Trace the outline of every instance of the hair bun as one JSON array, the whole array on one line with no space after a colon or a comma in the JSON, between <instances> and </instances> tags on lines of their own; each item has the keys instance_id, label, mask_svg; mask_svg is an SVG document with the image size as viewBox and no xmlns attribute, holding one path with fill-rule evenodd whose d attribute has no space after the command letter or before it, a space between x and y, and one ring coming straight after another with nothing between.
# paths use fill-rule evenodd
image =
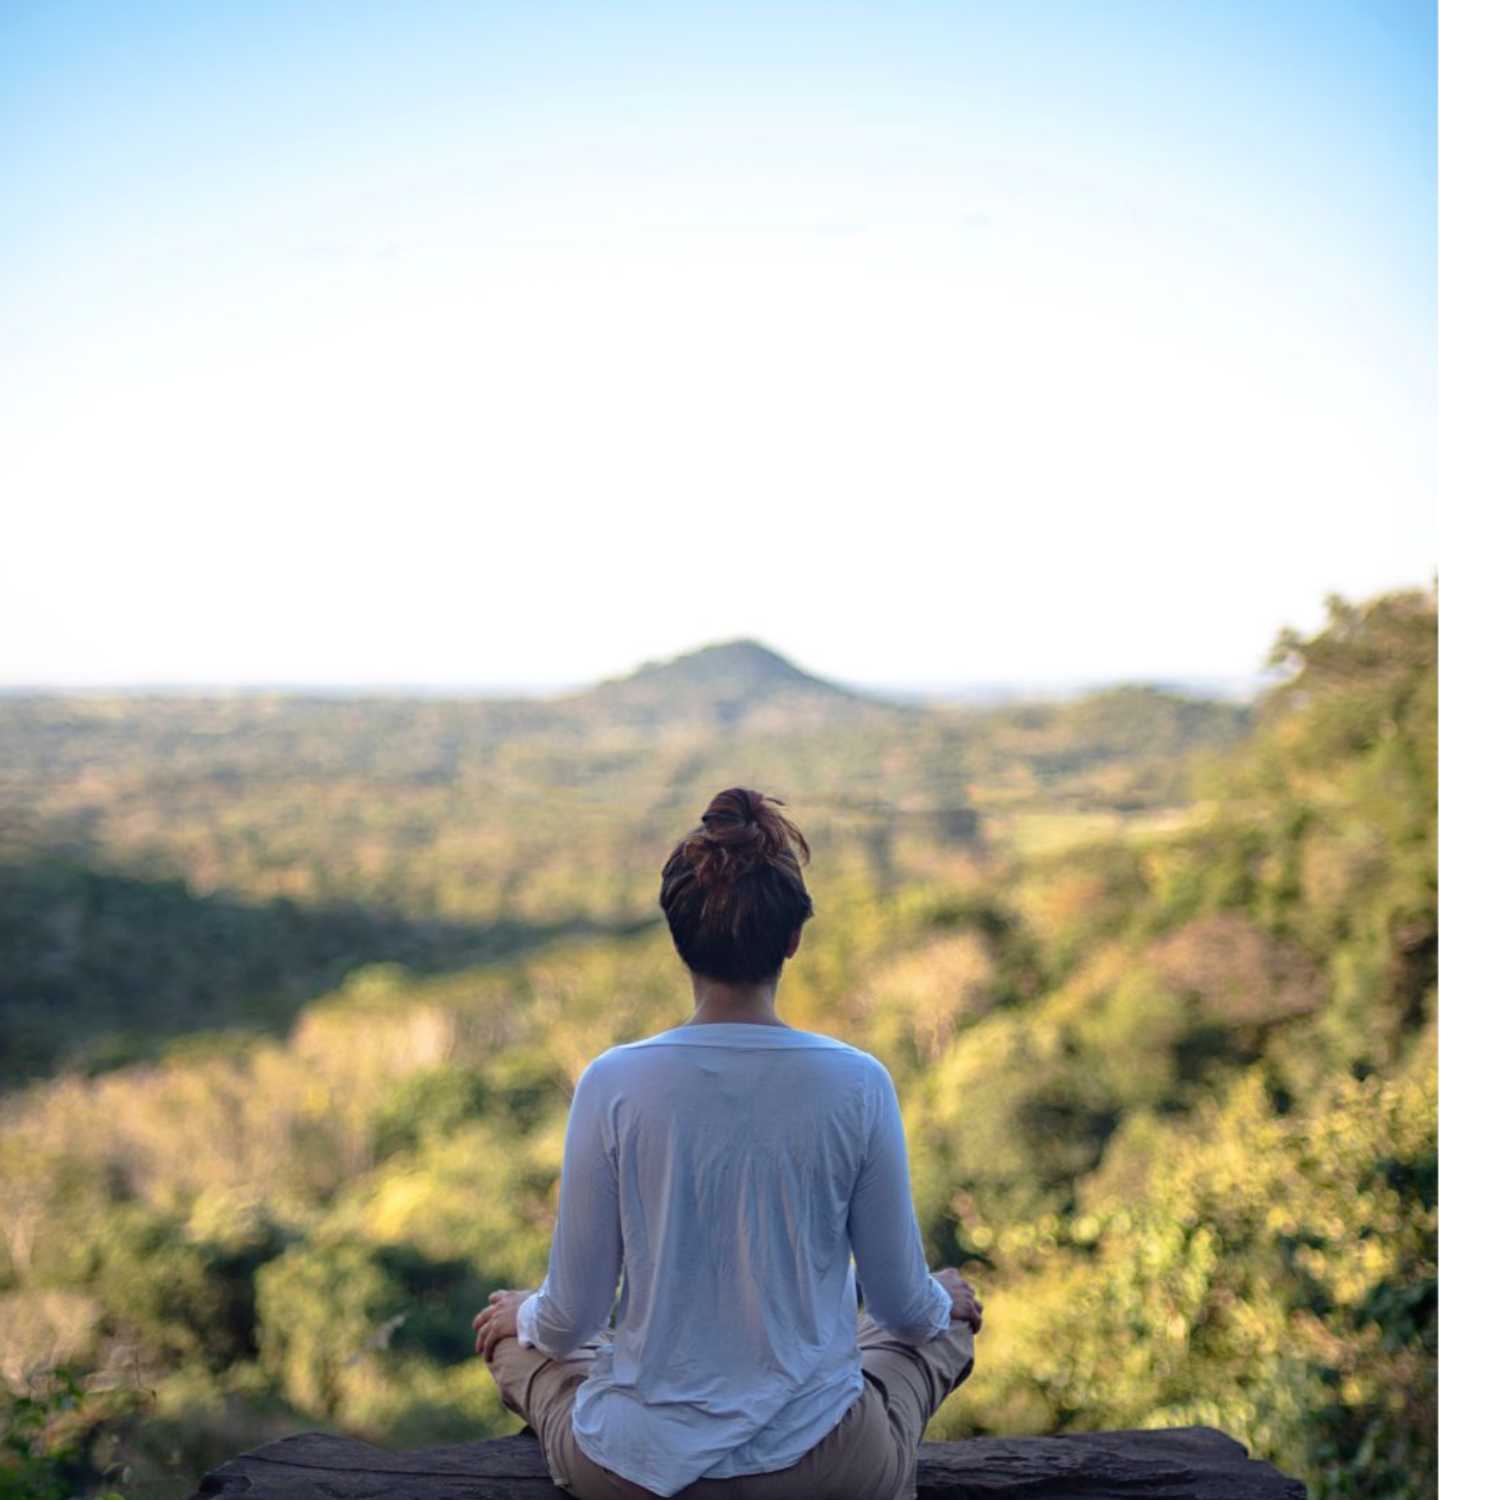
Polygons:
<instances>
[{"instance_id":1,"label":"hair bun","mask_svg":"<svg viewBox=\"0 0 1500 1500\"><path fill-rule=\"evenodd\" d=\"M722 846L733 847L752 842L762 842L767 832L759 817L760 810L768 800L759 792L743 788L731 788L719 793L702 815L701 821L706 837Z\"/></svg>"},{"instance_id":2,"label":"hair bun","mask_svg":"<svg viewBox=\"0 0 1500 1500\"><path fill-rule=\"evenodd\" d=\"M809 849L801 833L776 809L784 805L780 800L750 789L737 787L718 792L702 815L700 829L683 844L700 881L710 884L731 883L758 865L774 863L788 864L795 869L809 860Z\"/></svg>"}]
</instances>

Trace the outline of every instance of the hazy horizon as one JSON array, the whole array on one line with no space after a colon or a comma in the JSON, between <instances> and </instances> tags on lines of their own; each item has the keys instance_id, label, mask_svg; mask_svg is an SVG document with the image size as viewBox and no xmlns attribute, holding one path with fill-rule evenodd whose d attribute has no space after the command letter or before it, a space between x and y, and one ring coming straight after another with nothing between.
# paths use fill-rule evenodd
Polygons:
<instances>
[{"instance_id":1,"label":"hazy horizon","mask_svg":"<svg viewBox=\"0 0 1500 1500\"><path fill-rule=\"evenodd\" d=\"M540 701L586 691L610 678L574 679L544 683L479 680L467 683L384 680L308 682L264 680L201 682L164 680L125 682L33 682L0 684L0 697L25 695L99 697L223 697L264 695L343 698L387 696L426 699L510 699ZM1169 677L964 679L842 679L817 671L817 667L770 646L764 647L793 666L821 680L865 694L893 699L976 705L1030 699L1069 698L1121 686L1148 686L1226 700L1246 700L1278 675L1268 669L1241 676L1174 678ZM696 654L723 642L710 642L661 659L668 661ZM661 663L654 660L639 662L632 672Z\"/></svg>"}]
</instances>

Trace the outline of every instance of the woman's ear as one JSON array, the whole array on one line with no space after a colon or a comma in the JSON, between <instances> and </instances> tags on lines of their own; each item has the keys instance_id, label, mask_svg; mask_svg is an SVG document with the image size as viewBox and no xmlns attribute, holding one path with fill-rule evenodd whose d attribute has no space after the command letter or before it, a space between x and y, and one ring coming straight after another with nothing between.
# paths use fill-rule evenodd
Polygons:
<instances>
[{"instance_id":1,"label":"woman's ear","mask_svg":"<svg viewBox=\"0 0 1500 1500\"><path fill-rule=\"evenodd\" d=\"M785 957L790 958L795 955L799 947L802 929L800 925L792 933L786 949Z\"/></svg>"}]
</instances>

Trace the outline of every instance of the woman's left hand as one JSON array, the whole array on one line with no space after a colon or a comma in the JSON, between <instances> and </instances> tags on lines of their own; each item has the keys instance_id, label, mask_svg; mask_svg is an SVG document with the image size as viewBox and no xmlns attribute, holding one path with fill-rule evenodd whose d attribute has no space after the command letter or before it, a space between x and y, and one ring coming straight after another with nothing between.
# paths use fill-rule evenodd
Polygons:
<instances>
[{"instance_id":1,"label":"woman's left hand","mask_svg":"<svg viewBox=\"0 0 1500 1500\"><path fill-rule=\"evenodd\" d=\"M475 1351L488 1363L501 1340L517 1336L517 1309L533 1293L529 1290L500 1289L489 1293L489 1305L474 1317L473 1325L476 1330Z\"/></svg>"}]
</instances>

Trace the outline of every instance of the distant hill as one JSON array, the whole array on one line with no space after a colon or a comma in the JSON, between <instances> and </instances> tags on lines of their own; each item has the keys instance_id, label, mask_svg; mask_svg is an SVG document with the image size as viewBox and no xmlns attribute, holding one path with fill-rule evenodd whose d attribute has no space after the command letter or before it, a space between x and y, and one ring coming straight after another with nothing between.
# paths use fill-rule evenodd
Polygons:
<instances>
[{"instance_id":1,"label":"distant hill","mask_svg":"<svg viewBox=\"0 0 1500 1500\"><path fill-rule=\"evenodd\" d=\"M765 727L792 720L808 725L871 715L898 715L896 706L809 674L766 646L746 638L708 645L664 662L648 662L625 677L608 680L585 692L557 701L559 705L619 724L644 727L675 723Z\"/></svg>"}]
</instances>

